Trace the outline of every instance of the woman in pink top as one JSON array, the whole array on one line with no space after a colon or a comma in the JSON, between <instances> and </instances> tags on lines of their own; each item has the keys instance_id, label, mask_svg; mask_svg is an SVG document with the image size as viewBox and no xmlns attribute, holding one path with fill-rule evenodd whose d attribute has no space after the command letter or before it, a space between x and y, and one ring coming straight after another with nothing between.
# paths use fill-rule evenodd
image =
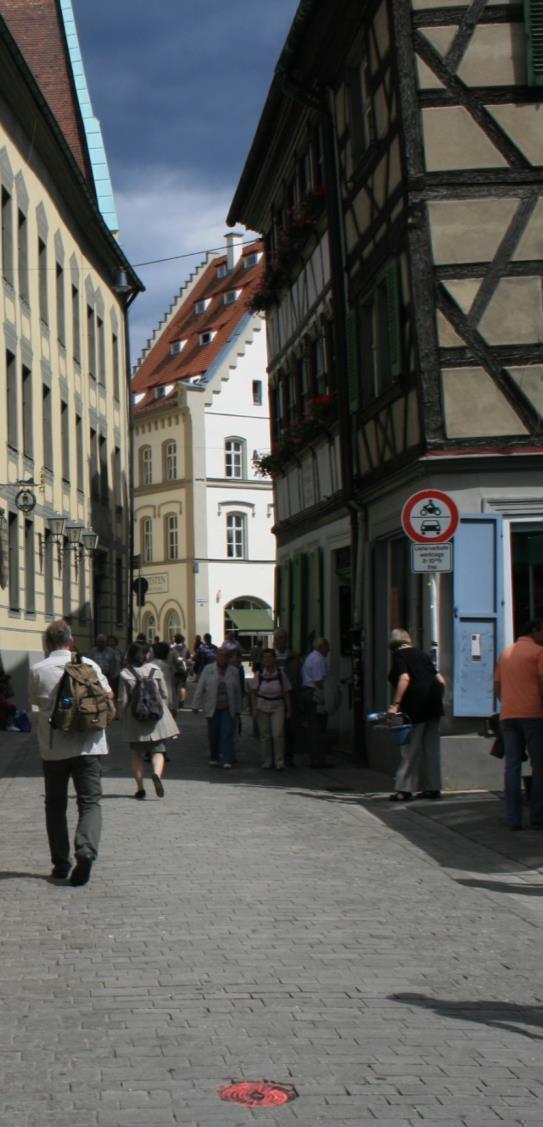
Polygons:
<instances>
[{"instance_id":1,"label":"woman in pink top","mask_svg":"<svg viewBox=\"0 0 543 1127\"><path fill-rule=\"evenodd\" d=\"M285 674L277 668L274 649L267 648L262 651L262 670L255 675L252 692L253 708L256 719L262 747L262 768L271 769L275 763L276 770L284 770L285 717L290 719L292 714L291 703L291 686Z\"/></svg>"}]
</instances>

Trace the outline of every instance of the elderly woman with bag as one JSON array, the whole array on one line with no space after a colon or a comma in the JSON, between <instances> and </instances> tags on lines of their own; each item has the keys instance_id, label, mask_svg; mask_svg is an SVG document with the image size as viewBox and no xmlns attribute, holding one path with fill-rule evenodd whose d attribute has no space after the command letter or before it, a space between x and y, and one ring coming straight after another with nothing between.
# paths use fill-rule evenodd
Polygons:
<instances>
[{"instance_id":1,"label":"elderly woman with bag","mask_svg":"<svg viewBox=\"0 0 543 1127\"><path fill-rule=\"evenodd\" d=\"M409 741L401 746L401 762L395 777L394 790L389 801L408 801L412 799L415 777L421 789L416 798L439 799L441 795L441 772L439 724L443 711L444 678L436 670L429 655L413 646L409 633L402 629L393 629L388 647L392 653L392 664L388 679L394 688L393 701L387 712L389 720L394 724L394 718L402 714L412 722L412 731Z\"/></svg>"},{"instance_id":2,"label":"elderly woman with bag","mask_svg":"<svg viewBox=\"0 0 543 1127\"><path fill-rule=\"evenodd\" d=\"M120 674L118 703L120 720L124 739L129 742L132 752L132 764L136 785L135 800L145 800L143 752L147 750L151 753L152 779L157 796L161 798L165 795L162 780L165 757L165 747L164 740L179 737L179 729L168 707L168 692L162 672L156 664L147 660L149 649L147 643L135 642L129 646L125 660L125 665Z\"/></svg>"}]
</instances>

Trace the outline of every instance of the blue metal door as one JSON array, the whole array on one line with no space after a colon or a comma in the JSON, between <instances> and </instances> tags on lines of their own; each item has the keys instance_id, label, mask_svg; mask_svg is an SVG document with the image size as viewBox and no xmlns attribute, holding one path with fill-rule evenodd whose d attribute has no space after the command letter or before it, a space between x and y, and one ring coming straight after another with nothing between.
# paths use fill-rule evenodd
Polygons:
<instances>
[{"instance_id":1,"label":"blue metal door","mask_svg":"<svg viewBox=\"0 0 543 1127\"><path fill-rule=\"evenodd\" d=\"M461 717L490 716L495 710L493 687L493 674L497 657L502 647L503 623L503 593L501 548L502 532L500 515L481 514L474 516L463 516L454 539L453 591L454 613L453 715Z\"/></svg>"}]
</instances>

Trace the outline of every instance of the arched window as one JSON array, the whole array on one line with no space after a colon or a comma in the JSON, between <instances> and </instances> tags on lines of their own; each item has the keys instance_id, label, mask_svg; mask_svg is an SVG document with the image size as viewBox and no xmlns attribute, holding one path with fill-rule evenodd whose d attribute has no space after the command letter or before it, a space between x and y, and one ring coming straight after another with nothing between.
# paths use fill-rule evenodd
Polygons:
<instances>
[{"instance_id":1,"label":"arched window","mask_svg":"<svg viewBox=\"0 0 543 1127\"><path fill-rule=\"evenodd\" d=\"M179 614L174 610L170 610L166 616L164 626L164 638L171 642L176 634L182 632Z\"/></svg>"},{"instance_id":2,"label":"arched window","mask_svg":"<svg viewBox=\"0 0 543 1127\"><path fill-rule=\"evenodd\" d=\"M245 442L241 439L232 437L225 440L225 476L228 478L236 478L240 479L244 477L244 464Z\"/></svg>"},{"instance_id":3,"label":"arched window","mask_svg":"<svg viewBox=\"0 0 543 1127\"><path fill-rule=\"evenodd\" d=\"M141 538L140 536L142 560L145 563L152 562L153 556L153 539L152 520L148 516L141 521Z\"/></svg>"},{"instance_id":4,"label":"arched window","mask_svg":"<svg viewBox=\"0 0 543 1127\"><path fill-rule=\"evenodd\" d=\"M227 543L227 559L242 559L246 558L246 519L245 514L233 512L227 514L226 521Z\"/></svg>"},{"instance_id":5,"label":"arched window","mask_svg":"<svg viewBox=\"0 0 543 1127\"><path fill-rule=\"evenodd\" d=\"M152 450L150 446L143 446L140 451L140 484L144 486L152 484Z\"/></svg>"},{"instance_id":6,"label":"arched window","mask_svg":"<svg viewBox=\"0 0 543 1127\"><path fill-rule=\"evenodd\" d=\"M144 616L143 620L142 631L145 635L147 642L151 644L153 643L156 632L156 620L154 614L149 611Z\"/></svg>"},{"instance_id":7,"label":"arched window","mask_svg":"<svg viewBox=\"0 0 543 1127\"><path fill-rule=\"evenodd\" d=\"M178 518L176 514L169 514L166 518L166 556L168 560L174 560L178 559Z\"/></svg>"},{"instance_id":8,"label":"arched window","mask_svg":"<svg viewBox=\"0 0 543 1127\"><path fill-rule=\"evenodd\" d=\"M173 440L166 443L164 449L164 474L165 480L170 481L177 479L177 442Z\"/></svg>"}]
</instances>

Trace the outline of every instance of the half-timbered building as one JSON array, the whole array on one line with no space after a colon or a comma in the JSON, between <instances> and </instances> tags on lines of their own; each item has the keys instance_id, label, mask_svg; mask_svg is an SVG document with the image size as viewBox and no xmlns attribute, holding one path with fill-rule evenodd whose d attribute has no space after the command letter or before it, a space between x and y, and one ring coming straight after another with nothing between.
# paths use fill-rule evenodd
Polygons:
<instances>
[{"instance_id":1,"label":"half-timbered building","mask_svg":"<svg viewBox=\"0 0 543 1127\"><path fill-rule=\"evenodd\" d=\"M292 190L293 153L304 159L299 133L288 148L273 145L281 122L309 117L323 136L332 313L333 367L341 438L342 502L350 512L353 639L364 641L364 679L360 711L387 703L387 636L392 626L406 626L419 644L435 648L448 682L446 755L485 776L487 757L477 736L483 719L494 711L492 672L496 654L528 618L543 614L543 506L541 483L543 388L541 261L543 242L543 135L540 124L543 65L537 32L538 4L417 0L377 0L360 4L345 0L332 11L316 0L306 0L299 8L283 52L231 212L230 220L246 220L266 232L273 253L273 225L278 201ZM431 577L412 571L410 546L401 529L400 514L408 495L424 487L451 493L463 516L454 543L453 572ZM281 366L281 351L274 339L274 321L301 266L294 263L269 321L273 372ZM284 462L277 488L279 498L291 469ZM277 533L284 542L283 506L279 503ZM257 156L266 150L272 163L260 169Z\"/></svg>"}]
</instances>

